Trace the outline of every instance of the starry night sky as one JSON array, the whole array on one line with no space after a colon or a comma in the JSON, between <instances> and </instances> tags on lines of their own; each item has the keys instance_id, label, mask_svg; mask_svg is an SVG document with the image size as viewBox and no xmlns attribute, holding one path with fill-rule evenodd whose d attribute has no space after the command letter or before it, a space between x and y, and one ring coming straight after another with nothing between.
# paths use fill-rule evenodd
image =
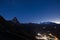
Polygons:
<instances>
[{"instance_id":1,"label":"starry night sky","mask_svg":"<svg viewBox=\"0 0 60 40\"><path fill-rule=\"evenodd\" d=\"M0 0L0 15L2 15L5 19L10 20L14 18L12 17L17 17L18 20L23 23L27 23L31 22L36 23L45 22L49 21L60 22L60 0Z\"/></svg>"}]
</instances>

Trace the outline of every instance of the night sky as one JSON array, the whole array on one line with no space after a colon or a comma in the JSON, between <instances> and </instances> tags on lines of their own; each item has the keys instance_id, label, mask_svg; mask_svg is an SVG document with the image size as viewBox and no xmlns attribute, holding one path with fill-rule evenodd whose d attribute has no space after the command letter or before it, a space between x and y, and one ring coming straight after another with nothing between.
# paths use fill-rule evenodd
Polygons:
<instances>
[{"instance_id":1,"label":"night sky","mask_svg":"<svg viewBox=\"0 0 60 40\"><path fill-rule=\"evenodd\" d=\"M17 17L18 20L23 23L27 23L31 22L35 23L46 22L50 21L53 22L51 21L56 22L60 22L60 0L0 0L0 15L2 15L6 20L10 20L14 18L12 17Z\"/></svg>"}]
</instances>

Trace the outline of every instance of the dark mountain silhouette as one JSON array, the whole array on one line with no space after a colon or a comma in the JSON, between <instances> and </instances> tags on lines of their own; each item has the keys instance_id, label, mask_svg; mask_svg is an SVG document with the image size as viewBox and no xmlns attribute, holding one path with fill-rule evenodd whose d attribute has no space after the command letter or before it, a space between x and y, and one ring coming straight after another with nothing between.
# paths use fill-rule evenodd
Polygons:
<instances>
[{"instance_id":1,"label":"dark mountain silhouette","mask_svg":"<svg viewBox=\"0 0 60 40\"><path fill-rule=\"evenodd\" d=\"M0 23L2 23L6 21L0 14Z\"/></svg>"},{"instance_id":2,"label":"dark mountain silhouette","mask_svg":"<svg viewBox=\"0 0 60 40\"><path fill-rule=\"evenodd\" d=\"M19 24L19 22L17 18L15 17L11 20L14 24L15 23Z\"/></svg>"},{"instance_id":3,"label":"dark mountain silhouette","mask_svg":"<svg viewBox=\"0 0 60 40\"><path fill-rule=\"evenodd\" d=\"M13 18L13 20L5 20L1 15L0 18L0 40L36 40L35 37L38 32L44 33L48 33L46 34L51 33L60 39L60 24L58 24L51 22L44 23L40 24L30 23L27 24L21 23L20 24L16 17ZM42 25L43 24L45 25ZM47 25L46 26L46 24L47 24ZM49 24L49 25L48 26L48 24ZM55 25L52 25L53 24Z\"/></svg>"},{"instance_id":4,"label":"dark mountain silhouette","mask_svg":"<svg viewBox=\"0 0 60 40\"><path fill-rule=\"evenodd\" d=\"M17 21L16 16L13 20L12 22L11 20L9 21L5 20L1 15L0 17L0 39L3 40L35 40L35 39L32 35L27 32L23 24L18 25L19 22Z\"/></svg>"}]
</instances>

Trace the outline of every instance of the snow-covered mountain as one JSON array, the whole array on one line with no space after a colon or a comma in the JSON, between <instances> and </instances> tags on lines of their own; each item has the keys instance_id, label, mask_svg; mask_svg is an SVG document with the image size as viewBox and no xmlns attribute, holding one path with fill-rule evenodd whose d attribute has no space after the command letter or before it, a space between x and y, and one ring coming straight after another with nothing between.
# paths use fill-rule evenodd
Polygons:
<instances>
[{"instance_id":1,"label":"snow-covered mountain","mask_svg":"<svg viewBox=\"0 0 60 40\"><path fill-rule=\"evenodd\" d=\"M51 22L42 22L39 24L55 24L57 23Z\"/></svg>"}]
</instances>

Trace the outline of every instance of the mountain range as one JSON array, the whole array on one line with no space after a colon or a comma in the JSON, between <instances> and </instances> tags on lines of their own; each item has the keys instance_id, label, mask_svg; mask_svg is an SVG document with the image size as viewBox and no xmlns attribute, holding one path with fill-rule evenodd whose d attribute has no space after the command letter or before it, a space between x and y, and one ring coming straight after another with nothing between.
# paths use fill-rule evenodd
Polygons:
<instances>
[{"instance_id":1,"label":"mountain range","mask_svg":"<svg viewBox=\"0 0 60 40\"><path fill-rule=\"evenodd\" d=\"M34 36L38 35L36 34L40 32L43 33L53 33L51 34L56 35L60 40L60 24L58 24L51 22L43 22L39 24L31 23L25 24L27 23L23 24L25 23L20 23L16 17L15 16L12 20L8 20L4 19L1 15L0 17L0 39L3 40L38 40L34 38L36 37Z\"/></svg>"}]
</instances>

